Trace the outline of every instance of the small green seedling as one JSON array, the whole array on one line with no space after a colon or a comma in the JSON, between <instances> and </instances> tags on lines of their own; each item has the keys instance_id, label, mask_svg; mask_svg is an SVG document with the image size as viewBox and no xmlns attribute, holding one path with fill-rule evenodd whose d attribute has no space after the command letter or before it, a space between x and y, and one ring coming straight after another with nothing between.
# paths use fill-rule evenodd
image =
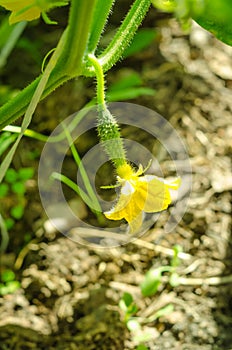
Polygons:
<instances>
[{"instance_id":1,"label":"small green seedling","mask_svg":"<svg viewBox=\"0 0 232 350\"><path fill-rule=\"evenodd\" d=\"M153 322L159 318L167 315L173 312L173 305L169 304L160 309L151 316L145 318L140 316L136 316L136 314L139 310L139 309L134 300L132 294L125 292L119 302L119 308L123 311L124 317L124 321L128 329L131 333L134 343L139 345L135 348L138 350L148 350L147 346L143 345L148 341L152 339L152 333L150 330L143 327L145 325Z\"/></svg>"},{"instance_id":2,"label":"small green seedling","mask_svg":"<svg viewBox=\"0 0 232 350\"><path fill-rule=\"evenodd\" d=\"M25 203L26 181L32 178L34 173L34 168L22 168L17 171L13 168L9 168L6 173L5 177L4 182L0 184L0 198L5 198L8 196L14 196L14 205L10 209L9 216L6 220L5 218L5 222L7 229L12 228L16 220L21 219L24 213Z\"/></svg>"},{"instance_id":3,"label":"small green seedling","mask_svg":"<svg viewBox=\"0 0 232 350\"><path fill-rule=\"evenodd\" d=\"M135 316L137 312L139 309L134 300L132 295L129 293L125 292L119 302L119 306L122 311L123 311L124 315L124 322L125 322L128 329L131 333L132 335L133 341L138 344L139 343L136 349L149 349L144 345L140 344L141 343L150 340L151 336L145 332L143 332L142 327L140 323L139 317Z\"/></svg>"},{"instance_id":4,"label":"small green seedling","mask_svg":"<svg viewBox=\"0 0 232 350\"><path fill-rule=\"evenodd\" d=\"M15 275L13 271L11 270L4 270L1 274L0 291L0 295L4 295L13 293L15 291L20 288L20 282L15 279Z\"/></svg>"},{"instance_id":5,"label":"small green seedling","mask_svg":"<svg viewBox=\"0 0 232 350\"><path fill-rule=\"evenodd\" d=\"M122 311L123 311L124 315L124 321L127 323L129 321L131 317L135 315L138 310L138 308L136 304L133 299L132 295L129 293L125 292L119 302L119 306Z\"/></svg>"},{"instance_id":6,"label":"small green seedling","mask_svg":"<svg viewBox=\"0 0 232 350\"><path fill-rule=\"evenodd\" d=\"M146 345L141 344L137 346L136 349L137 350L149 350L148 347L144 346Z\"/></svg>"},{"instance_id":7,"label":"small green seedling","mask_svg":"<svg viewBox=\"0 0 232 350\"><path fill-rule=\"evenodd\" d=\"M178 283L179 277L176 269L179 265L180 261L178 255L182 250L183 249L179 246L177 245L173 247L173 256L171 260L170 265L162 266L155 268L152 267L146 274L144 279L140 286L142 294L146 297L149 296L156 294L159 288L163 282L163 273L168 271L169 275L169 284L173 287L178 286L179 282Z\"/></svg>"},{"instance_id":8,"label":"small green seedling","mask_svg":"<svg viewBox=\"0 0 232 350\"><path fill-rule=\"evenodd\" d=\"M155 321L161 317L168 315L173 312L174 308L173 304L168 304L158 310L153 314L148 317L136 316L136 314L139 310L131 294L126 292L123 295L119 302L119 308L123 311L124 317L124 321L129 331L131 332L133 340L138 346L135 348L138 350L148 350L147 346L142 344L152 339L152 334L142 326ZM140 286L141 292L144 297L152 296L152 295L156 294L159 288L163 282L163 273L168 271L169 275L169 284L173 287L177 286L179 278L178 274L176 270L180 263L179 254L183 249L178 245L173 246L173 255L169 265L163 266L156 268L152 268L147 272L143 281Z\"/></svg>"}]
</instances>

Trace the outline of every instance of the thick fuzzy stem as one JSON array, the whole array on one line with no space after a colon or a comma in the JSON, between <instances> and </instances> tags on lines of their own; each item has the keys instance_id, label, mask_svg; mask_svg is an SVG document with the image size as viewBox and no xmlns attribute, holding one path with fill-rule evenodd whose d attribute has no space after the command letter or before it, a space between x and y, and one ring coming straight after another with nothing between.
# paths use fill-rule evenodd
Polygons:
<instances>
[{"instance_id":1,"label":"thick fuzzy stem","mask_svg":"<svg viewBox=\"0 0 232 350\"><path fill-rule=\"evenodd\" d=\"M125 151L123 146L123 142L120 135L119 127L115 118L108 109L99 109L98 116L98 133L105 150L108 155L110 159L114 164L116 168L126 163L126 158Z\"/></svg>"},{"instance_id":2,"label":"thick fuzzy stem","mask_svg":"<svg viewBox=\"0 0 232 350\"><path fill-rule=\"evenodd\" d=\"M120 136L119 126L118 125L116 119L110 112L107 108L105 100L105 86L104 75L102 67L99 61L93 54L89 54L88 59L95 71L97 82L97 91L98 113L98 132L100 139L103 144L104 148L110 159L114 164L116 168L126 163L125 151L123 147L123 142Z\"/></svg>"}]
</instances>

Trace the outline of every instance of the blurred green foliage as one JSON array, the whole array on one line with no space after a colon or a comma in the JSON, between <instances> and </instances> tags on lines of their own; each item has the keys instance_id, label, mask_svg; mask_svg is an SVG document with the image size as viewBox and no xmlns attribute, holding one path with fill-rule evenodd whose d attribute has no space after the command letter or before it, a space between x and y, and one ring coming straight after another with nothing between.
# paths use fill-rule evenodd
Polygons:
<instances>
[{"instance_id":1,"label":"blurred green foliage","mask_svg":"<svg viewBox=\"0 0 232 350\"><path fill-rule=\"evenodd\" d=\"M140 96L144 95L148 95L152 96L155 94L155 90L147 87L142 86L143 82L139 74L134 71L130 73L120 77L120 79L119 79L109 86L109 88L107 92L107 100L111 102L118 101L128 100L137 98Z\"/></svg>"},{"instance_id":2,"label":"blurred green foliage","mask_svg":"<svg viewBox=\"0 0 232 350\"><path fill-rule=\"evenodd\" d=\"M201 12L193 13L192 18L200 25L204 28L209 31L220 40L229 45L232 45L232 4L231 0L204 0L204 10Z\"/></svg>"},{"instance_id":3,"label":"blurred green foliage","mask_svg":"<svg viewBox=\"0 0 232 350\"><path fill-rule=\"evenodd\" d=\"M152 0L153 5L160 10L175 13L176 17L180 19L184 27L189 23L190 18L192 18L200 25L204 28L209 31L220 40L229 45L232 45L232 4L231 0Z\"/></svg>"},{"instance_id":4,"label":"blurred green foliage","mask_svg":"<svg viewBox=\"0 0 232 350\"><path fill-rule=\"evenodd\" d=\"M151 45L157 36L157 32L155 29L145 28L141 28L143 29L139 29L137 33L135 35L132 42L131 43L124 52L123 55L124 58L135 55Z\"/></svg>"},{"instance_id":5,"label":"blurred green foliage","mask_svg":"<svg viewBox=\"0 0 232 350\"><path fill-rule=\"evenodd\" d=\"M178 286L179 282L179 276L176 270L180 263L180 258L179 260L178 254L182 251L182 247L176 244L173 248L173 256L171 260L169 265L160 266L155 268L153 267L149 270L147 272L143 281L140 286L143 296L151 296L157 293L158 289L161 285L163 282L163 273L167 272L169 275L169 284L173 287Z\"/></svg>"},{"instance_id":6,"label":"blurred green foliage","mask_svg":"<svg viewBox=\"0 0 232 350\"><path fill-rule=\"evenodd\" d=\"M20 288L20 282L15 279L15 273L11 270L6 270L2 271L0 276L1 280L0 285L0 295L4 295L13 293L15 291Z\"/></svg>"},{"instance_id":7,"label":"blurred green foliage","mask_svg":"<svg viewBox=\"0 0 232 350\"><path fill-rule=\"evenodd\" d=\"M11 168L8 169L5 176L4 182L0 183L0 198L6 200L9 195L13 204L10 209L9 213L5 213L6 218L5 223L8 230L13 227L16 219L17 220L21 219L24 213L25 205L26 201L25 199L26 185L26 181L32 178L34 174L34 169L29 167L30 168L20 168L17 172L15 169Z\"/></svg>"}]
</instances>

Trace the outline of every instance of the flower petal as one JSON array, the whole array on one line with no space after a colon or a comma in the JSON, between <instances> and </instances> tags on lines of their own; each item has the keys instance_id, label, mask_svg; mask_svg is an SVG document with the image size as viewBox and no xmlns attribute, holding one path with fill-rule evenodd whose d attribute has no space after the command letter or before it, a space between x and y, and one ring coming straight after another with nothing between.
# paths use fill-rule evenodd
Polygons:
<instances>
[{"instance_id":1,"label":"flower petal","mask_svg":"<svg viewBox=\"0 0 232 350\"><path fill-rule=\"evenodd\" d=\"M141 165L136 173L128 163L120 167L119 171L118 181L122 186L117 203L110 211L104 213L108 219L117 220L125 219L129 224L130 229L129 232L133 233L139 230L142 224L144 212L152 213L159 212L166 209L171 202L171 196L170 192L179 188L180 184L180 180L179 178L172 181L168 181L153 175L139 176L144 172Z\"/></svg>"},{"instance_id":2,"label":"flower petal","mask_svg":"<svg viewBox=\"0 0 232 350\"><path fill-rule=\"evenodd\" d=\"M129 181L125 181L125 182L122 187L120 195L117 203L116 206L109 211L104 213L107 218L113 220L120 220L124 218L125 218L128 223L132 222L141 212L141 210L139 206L138 205L137 201L134 200L135 190L134 188Z\"/></svg>"},{"instance_id":3,"label":"flower petal","mask_svg":"<svg viewBox=\"0 0 232 350\"><path fill-rule=\"evenodd\" d=\"M128 181L125 181L122 186L119 198L115 207L114 207L109 211L104 213L107 218L113 220L120 220L125 217L124 214L125 209L130 201L133 193L134 193L134 189Z\"/></svg>"},{"instance_id":4,"label":"flower petal","mask_svg":"<svg viewBox=\"0 0 232 350\"><path fill-rule=\"evenodd\" d=\"M144 175L146 176L139 178L139 183L138 190L136 194L136 197L142 197L144 202L143 201L143 206L144 207L140 208L146 212L158 212L166 209L171 202L171 197L168 189L168 185L165 184L163 180L155 176L148 175ZM141 199L140 198L140 203L142 203Z\"/></svg>"},{"instance_id":5,"label":"flower petal","mask_svg":"<svg viewBox=\"0 0 232 350\"><path fill-rule=\"evenodd\" d=\"M19 11L24 9L22 8L26 8L27 9L29 7L34 6L34 0L23 0L19 1L11 0L0 0L0 5L4 7L8 10L13 11Z\"/></svg>"},{"instance_id":6,"label":"flower petal","mask_svg":"<svg viewBox=\"0 0 232 350\"><path fill-rule=\"evenodd\" d=\"M9 19L9 23L12 24L22 21L31 21L36 19L40 17L41 11L39 8L39 7L34 6L34 7L27 10L23 12L19 11L20 12L12 12Z\"/></svg>"},{"instance_id":7,"label":"flower petal","mask_svg":"<svg viewBox=\"0 0 232 350\"><path fill-rule=\"evenodd\" d=\"M140 213L130 222L129 223L129 228L130 226L129 233L136 233L140 228L142 226L143 218L144 213L141 210Z\"/></svg>"}]
</instances>

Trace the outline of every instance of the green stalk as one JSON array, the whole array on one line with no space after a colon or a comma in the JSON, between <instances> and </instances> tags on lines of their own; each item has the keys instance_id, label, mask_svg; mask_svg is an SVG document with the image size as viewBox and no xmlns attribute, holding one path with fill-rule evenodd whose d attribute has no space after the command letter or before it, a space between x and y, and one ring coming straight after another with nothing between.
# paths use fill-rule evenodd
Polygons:
<instances>
[{"instance_id":1,"label":"green stalk","mask_svg":"<svg viewBox=\"0 0 232 350\"><path fill-rule=\"evenodd\" d=\"M89 196L74 182L70 179L64 175L56 172L53 172L52 174L52 178L59 181L63 183L70 188L80 196L90 209L97 218L99 223L104 223L104 219L102 215L101 210L100 211L96 211L96 210L91 207L93 207L91 198L89 198Z\"/></svg>"},{"instance_id":2,"label":"green stalk","mask_svg":"<svg viewBox=\"0 0 232 350\"><path fill-rule=\"evenodd\" d=\"M75 192L81 197L82 197L85 203L91 208L91 201L84 191L81 190L76 183L71 180L71 179L64 175L56 172L53 172L51 176L52 178L61 182L65 184Z\"/></svg>"},{"instance_id":3,"label":"green stalk","mask_svg":"<svg viewBox=\"0 0 232 350\"><path fill-rule=\"evenodd\" d=\"M9 235L6 227L5 222L1 214L0 215L0 227L1 239L0 254L4 253L7 248L9 241Z\"/></svg>"},{"instance_id":4,"label":"green stalk","mask_svg":"<svg viewBox=\"0 0 232 350\"><path fill-rule=\"evenodd\" d=\"M71 4L68 29L67 33L67 37L64 49L64 53L61 57L66 60L62 62L66 66L66 70L72 77L77 76L81 74L82 65L86 51L88 42L89 36L91 32L91 28L93 19L93 14L96 7L96 0L73 0Z\"/></svg>"},{"instance_id":5,"label":"green stalk","mask_svg":"<svg viewBox=\"0 0 232 350\"><path fill-rule=\"evenodd\" d=\"M88 50L89 53L93 53L95 50L99 41L103 31L109 15L111 9L115 1L116 0L97 0L93 17L93 20L91 30L91 34L89 39Z\"/></svg>"},{"instance_id":6,"label":"green stalk","mask_svg":"<svg viewBox=\"0 0 232 350\"><path fill-rule=\"evenodd\" d=\"M65 127L64 126L64 131L66 136L74 159L79 170L84 183L87 191L88 195L92 202L89 208L94 207L94 210L101 212L101 207L95 194L90 183L88 176L83 165L81 161L81 159L74 144L71 136L67 128Z\"/></svg>"},{"instance_id":7,"label":"green stalk","mask_svg":"<svg viewBox=\"0 0 232 350\"><path fill-rule=\"evenodd\" d=\"M17 42L25 28L27 24L28 23L24 21L16 24L15 25L10 35L5 44L1 49L0 56L0 69L2 69L6 63L7 61L7 59L14 48Z\"/></svg>"},{"instance_id":8,"label":"green stalk","mask_svg":"<svg viewBox=\"0 0 232 350\"><path fill-rule=\"evenodd\" d=\"M21 131L16 140L14 144L7 154L0 166L0 182L2 181L9 166L12 161L14 155L20 141L25 131L28 127L31 121L33 115L42 95L50 76L53 69L56 64L59 57L63 50L63 36L58 45L57 50L53 54L39 82L33 95L22 122Z\"/></svg>"},{"instance_id":9,"label":"green stalk","mask_svg":"<svg viewBox=\"0 0 232 350\"><path fill-rule=\"evenodd\" d=\"M40 76L24 89L18 93L15 97L5 104L0 108L0 131L6 126L12 123L24 114L25 114L27 108L40 81L42 76ZM71 78L66 76L65 76L53 75L53 79L50 78L48 82L46 87L43 92L41 98L42 99L48 95L58 87Z\"/></svg>"},{"instance_id":10,"label":"green stalk","mask_svg":"<svg viewBox=\"0 0 232 350\"><path fill-rule=\"evenodd\" d=\"M104 4L103 0L77 0L71 2L69 25L62 35L61 40L65 40L64 48L60 56L56 65L51 73L45 88L41 96L41 100L48 95L58 87L70 79L78 76L82 74L88 76L95 76L95 70L84 66L84 56L86 53L89 33L90 37L89 49L93 49L99 39L101 26L104 26L107 15L107 10L102 19L96 18L98 11L94 13L97 4ZM100 57L100 63L104 72L110 69L120 58L132 39L149 8L151 0L136 0L127 15L119 29L110 44ZM41 75L14 98L10 101L0 108L0 130L11 123L24 114L41 79ZM114 0L109 0L106 5L109 9ZM93 35L94 27L94 22L97 26L97 31Z\"/></svg>"},{"instance_id":11,"label":"green stalk","mask_svg":"<svg viewBox=\"0 0 232 350\"><path fill-rule=\"evenodd\" d=\"M130 43L134 36L138 28L145 16L151 4L151 0L136 0L121 25L110 44L107 48L102 54L99 58L104 71L108 71L120 58L127 47Z\"/></svg>"},{"instance_id":12,"label":"green stalk","mask_svg":"<svg viewBox=\"0 0 232 350\"><path fill-rule=\"evenodd\" d=\"M66 137L65 132L63 131L57 135L53 136L46 136L42 134L30 129L26 129L24 132L24 136L25 136L36 139L43 142L56 143L65 139ZM80 110L73 120L71 122L69 126L69 130L70 132L76 128L78 124L85 116L88 112L89 108L85 107L87 108ZM22 132L22 128L18 126L10 125L9 125L5 127L4 126L3 131L7 131L13 133L19 134Z\"/></svg>"},{"instance_id":13,"label":"green stalk","mask_svg":"<svg viewBox=\"0 0 232 350\"><path fill-rule=\"evenodd\" d=\"M98 120L97 124L98 128L98 133L101 141L110 159L114 164L116 168L126 163L126 157L122 139L121 138L119 127L116 119L110 112L107 108L105 100L105 86L104 75L102 67L99 61L93 54L89 54L88 59L89 63L93 66L95 73L97 81L97 91L98 113Z\"/></svg>"},{"instance_id":14,"label":"green stalk","mask_svg":"<svg viewBox=\"0 0 232 350\"><path fill-rule=\"evenodd\" d=\"M47 141L49 137L34 131L30 129L26 129L24 132L24 136L26 136L43 142L47 142ZM13 133L20 134L22 129L20 128L22 127L11 125L7 125L3 130L3 131L7 131Z\"/></svg>"},{"instance_id":15,"label":"green stalk","mask_svg":"<svg viewBox=\"0 0 232 350\"><path fill-rule=\"evenodd\" d=\"M122 56L124 51L130 43L134 36L138 28L145 16L151 4L151 0L135 0L135 1L121 25L108 47L105 50L99 57L99 61L102 67L104 72L108 71ZM92 76L93 72L89 71L84 73L87 75Z\"/></svg>"},{"instance_id":16,"label":"green stalk","mask_svg":"<svg viewBox=\"0 0 232 350\"><path fill-rule=\"evenodd\" d=\"M91 63L94 68L96 76L97 82L97 96L98 108L102 110L106 110L105 95L105 85L104 74L101 65L99 61L93 54L89 54L88 57L89 62Z\"/></svg>"},{"instance_id":17,"label":"green stalk","mask_svg":"<svg viewBox=\"0 0 232 350\"><path fill-rule=\"evenodd\" d=\"M69 25L62 35L58 45L59 46L60 42L64 42L64 46L55 66L50 74L49 79L41 96L41 99L48 95L58 87L68 80L81 74L81 66L87 45L89 32L91 26L92 14L94 10L95 0L80 0L76 1L72 1L70 10ZM24 114L43 75L41 75L27 87L23 90L14 98L0 108L0 130L7 125L8 125Z\"/></svg>"}]
</instances>

